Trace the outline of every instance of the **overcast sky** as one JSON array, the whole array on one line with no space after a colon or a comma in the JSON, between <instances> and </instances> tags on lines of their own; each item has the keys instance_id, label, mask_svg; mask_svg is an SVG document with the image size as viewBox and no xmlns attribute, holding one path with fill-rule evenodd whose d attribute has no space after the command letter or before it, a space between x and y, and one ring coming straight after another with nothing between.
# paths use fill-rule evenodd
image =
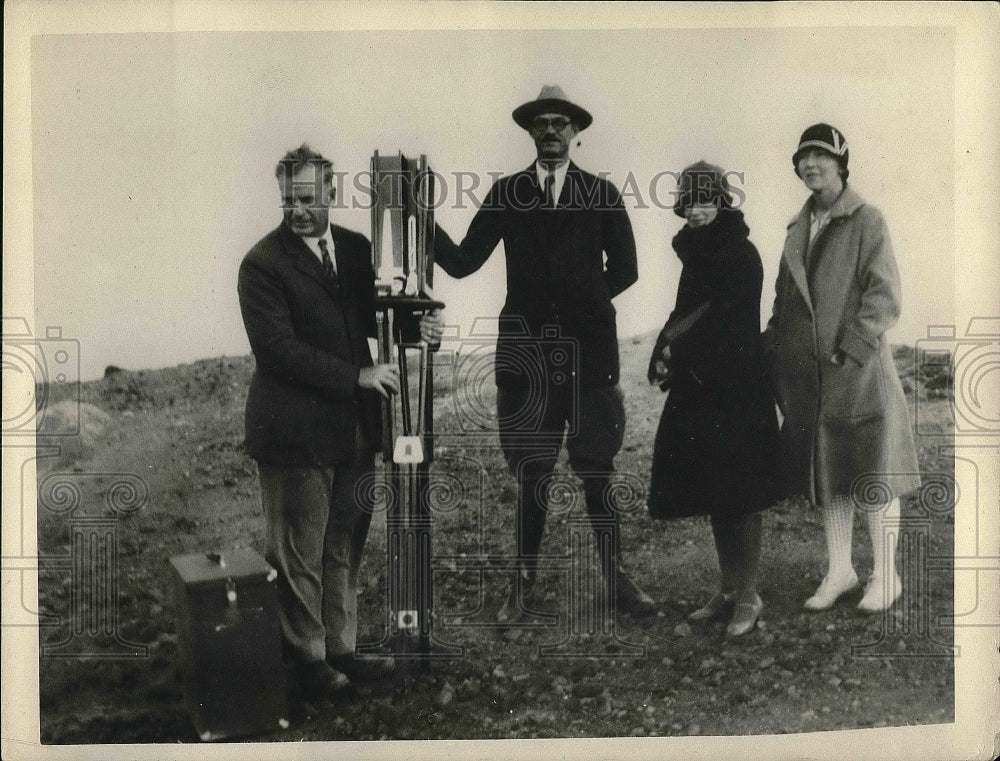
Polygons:
<instances>
[{"instance_id":1,"label":"overcast sky","mask_svg":"<svg viewBox=\"0 0 1000 761\"><path fill-rule=\"evenodd\" d=\"M640 281L616 300L621 337L658 329L671 309L680 268L669 243L682 221L663 206L674 184L662 176L650 194L656 176L703 158L744 174L745 214L766 268L762 315L768 315L786 225L808 196L790 161L802 129L821 120L838 126L850 142L851 184L886 216L903 279L903 316L891 339L910 343L926 334L928 325L954 322L954 176L955 41L950 28L809 28L768 29L492 30L278 33L192 33L37 36L32 43L31 84L36 325L62 325L63 335L80 341L83 379L97 377L112 363L132 369L161 367L208 357L249 353L236 298L236 271L246 250L281 221L273 165L285 150L307 140L350 177L367 170L372 151L426 154L432 167L450 181L456 172L472 173L484 183L472 194L481 199L491 172L509 173L527 166L535 155L529 137L509 118L513 108L536 97L543 83L557 83L595 118L571 156L583 169L606 173L625 193L638 244ZM437 270L437 293L448 304L447 317L465 333L476 316L496 316L504 298L504 261L500 248L484 269L460 284ZM456 202L452 191L436 218L454 238L463 236L476 209ZM348 207L334 212L335 222L370 235L368 210Z\"/></svg>"}]
</instances>

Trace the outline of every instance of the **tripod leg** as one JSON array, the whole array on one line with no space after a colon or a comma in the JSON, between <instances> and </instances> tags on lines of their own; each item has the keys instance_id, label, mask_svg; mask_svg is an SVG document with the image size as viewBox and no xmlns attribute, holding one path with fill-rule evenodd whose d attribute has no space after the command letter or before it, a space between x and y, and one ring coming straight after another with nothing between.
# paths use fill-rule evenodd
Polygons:
<instances>
[{"instance_id":1,"label":"tripod leg","mask_svg":"<svg viewBox=\"0 0 1000 761\"><path fill-rule=\"evenodd\" d=\"M400 374L400 403L402 422L402 436L410 436L412 433L412 419L409 388L408 369L404 344L397 344L398 362Z\"/></svg>"}]
</instances>

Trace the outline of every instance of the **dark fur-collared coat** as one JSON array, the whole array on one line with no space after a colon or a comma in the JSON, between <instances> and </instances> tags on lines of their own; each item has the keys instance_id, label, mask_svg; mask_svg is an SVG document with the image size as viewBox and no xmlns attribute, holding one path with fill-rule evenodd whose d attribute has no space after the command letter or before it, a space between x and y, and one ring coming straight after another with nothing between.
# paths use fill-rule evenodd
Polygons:
<instances>
[{"instance_id":1,"label":"dark fur-collared coat","mask_svg":"<svg viewBox=\"0 0 1000 761\"><path fill-rule=\"evenodd\" d=\"M734 517L771 506L776 497L776 448L778 428L774 403L768 386L761 338L759 311L763 273L759 254L748 238L749 230L739 210L721 209L713 223L701 228L683 227L672 243L683 264L675 305L649 363L655 363L670 327L707 301L712 305L684 334L670 342L672 382L655 439L648 504L651 517L664 519L703 514Z\"/></svg>"}]
</instances>

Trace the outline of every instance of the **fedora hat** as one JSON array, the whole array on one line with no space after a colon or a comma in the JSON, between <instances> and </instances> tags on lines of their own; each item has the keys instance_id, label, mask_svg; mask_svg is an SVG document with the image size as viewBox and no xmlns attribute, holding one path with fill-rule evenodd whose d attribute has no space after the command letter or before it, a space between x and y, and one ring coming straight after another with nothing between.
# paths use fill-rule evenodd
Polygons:
<instances>
[{"instance_id":1,"label":"fedora hat","mask_svg":"<svg viewBox=\"0 0 1000 761\"><path fill-rule=\"evenodd\" d=\"M512 112L513 119L522 128L530 131L532 120L537 116L544 113L563 113L576 123L581 131L587 128L593 121L591 114L584 109L568 100L560 85L544 85L537 99L521 105Z\"/></svg>"}]
</instances>

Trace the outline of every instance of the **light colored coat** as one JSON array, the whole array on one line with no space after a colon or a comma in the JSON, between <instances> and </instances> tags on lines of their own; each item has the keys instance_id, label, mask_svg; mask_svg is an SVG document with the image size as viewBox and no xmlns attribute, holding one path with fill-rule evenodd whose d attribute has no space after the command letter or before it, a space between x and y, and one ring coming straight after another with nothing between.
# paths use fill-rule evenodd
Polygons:
<instances>
[{"instance_id":1,"label":"light colored coat","mask_svg":"<svg viewBox=\"0 0 1000 761\"><path fill-rule=\"evenodd\" d=\"M900 310L900 280L886 226L880 212L847 186L832 207L829 221L806 258L810 231L811 199L789 224L777 280L773 313L764 334L765 350L770 358L778 403L784 417L781 434L781 467L788 492L807 495L817 505L827 505L835 495L852 495L862 504L877 505L920 486L916 453L905 399L885 333L896 323ZM842 366L832 359L839 351L846 355Z\"/></svg>"}]
</instances>

